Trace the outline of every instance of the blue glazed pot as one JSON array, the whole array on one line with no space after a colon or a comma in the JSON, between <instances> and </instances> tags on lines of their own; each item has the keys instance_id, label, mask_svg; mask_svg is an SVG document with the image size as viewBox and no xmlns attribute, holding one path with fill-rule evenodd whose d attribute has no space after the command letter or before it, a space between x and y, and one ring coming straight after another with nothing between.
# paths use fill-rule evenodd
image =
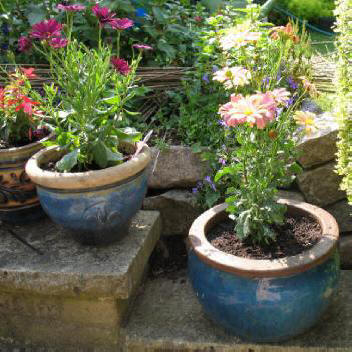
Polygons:
<instances>
[{"instance_id":1,"label":"blue glazed pot","mask_svg":"<svg viewBox=\"0 0 352 352\"><path fill-rule=\"evenodd\" d=\"M102 170L79 173L62 173L43 171L40 166L51 160L58 160L60 154L57 149L50 148L36 154L27 164L26 171L37 186L37 192L42 206L44 210L54 222L62 226L67 230L80 242L86 244L104 244L113 242L123 237L128 231L129 224L131 219L141 207L147 190L147 167L151 158L149 148L145 146L141 153L136 157L120 165Z\"/></svg>"},{"instance_id":2,"label":"blue glazed pot","mask_svg":"<svg viewBox=\"0 0 352 352\"><path fill-rule=\"evenodd\" d=\"M323 237L313 248L299 255L275 260L257 260L238 257L219 251L206 240L205 234L211 227L220 222L226 217L225 209L227 205L220 205L206 212L195 221L190 231L189 270L189 276L195 292L206 314L217 324L225 328L228 332L248 341L259 342L276 342L288 339L304 332L314 325L327 309L337 289L339 274L339 256L337 250L338 227L333 217L324 210L305 203L286 200L279 200L288 205L290 212L308 213L320 222L323 232Z\"/></svg>"}]
</instances>

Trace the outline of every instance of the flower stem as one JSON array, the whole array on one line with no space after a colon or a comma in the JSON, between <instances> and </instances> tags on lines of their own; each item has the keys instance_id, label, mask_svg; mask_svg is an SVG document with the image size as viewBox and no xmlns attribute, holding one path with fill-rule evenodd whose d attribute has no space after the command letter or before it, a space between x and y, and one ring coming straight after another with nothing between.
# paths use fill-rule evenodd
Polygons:
<instances>
[{"instance_id":1,"label":"flower stem","mask_svg":"<svg viewBox=\"0 0 352 352\"><path fill-rule=\"evenodd\" d=\"M121 33L122 32L118 31L117 38L117 57L120 57L120 39Z\"/></svg>"}]
</instances>

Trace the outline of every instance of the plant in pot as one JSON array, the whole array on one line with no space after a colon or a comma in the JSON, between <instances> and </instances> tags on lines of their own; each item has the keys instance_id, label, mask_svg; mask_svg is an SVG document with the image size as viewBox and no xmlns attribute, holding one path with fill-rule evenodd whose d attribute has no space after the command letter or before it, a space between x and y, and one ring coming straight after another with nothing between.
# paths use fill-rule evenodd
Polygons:
<instances>
[{"instance_id":1,"label":"plant in pot","mask_svg":"<svg viewBox=\"0 0 352 352\"><path fill-rule=\"evenodd\" d=\"M25 165L28 159L43 147L41 143L49 138L49 130L46 126L43 116L40 111L41 107L39 102L32 99L33 92L31 86L30 79L35 77L34 68L18 69L14 72L8 74L7 84L2 88L0 88L0 220L13 223L23 223L32 220L34 220L43 215L36 192L35 186L30 180L25 172Z\"/></svg>"},{"instance_id":2,"label":"plant in pot","mask_svg":"<svg viewBox=\"0 0 352 352\"><path fill-rule=\"evenodd\" d=\"M290 184L299 167L295 162L297 156L295 145L301 133L309 133L315 128L313 114L297 110L302 96L297 96L294 104L290 92L282 86L283 82L278 78L278 70L282 68L282 62L267 64L261 62L255 71L249 67L226 67L215 74L215 79L224 83L229 90L233 92L229 102L220 107L219 113L226 127L227 138L231 141L236 140L238 146L231 149L226 157L227 163L217 173L215 180L227 184L226 203L213 207L194 221L189 233L189 276L196 294L208 316L231 333L247 340L272 342L284 340L304 332L318 321L329 305L337 287L339 275L339 258L337 250L338 227L334 218L324 210L303 202L277 198L278 188ZM250 31L244 33L247 43L234 32L232 38L238 39L242 56L255 54L255 48L263 40L277 41L277 54L282 48L287 52L292 43L297 46L300 38L286 27L276 29L276 35L263 37ZM260 73L266 67L272 71L266 71L268 84L262 84ZM225 50L236 49L232 45Z\"/></svg>"},{"instance_id":3,"label":"plant in pot","mask_svg":"<svg viewBox=\"0 0 352 352\"><path fill-rule=\"evenodd\" d=\"M125 108L126 103L134 96L134 82L136 69L141 58L142 49L152 49L145 45L136 45L135 49L140 52L130 63L112 54L113 48L102 43L101 34L105 26L114 24L117 29L117 54L119 53L119 31L131 26L132 21L125 19L116 19L114 14L107 8L102 8L97 5L92 8L99 21L99 49L90 49L75 40L71 40L73 9L67 5L68 21L66 28L66 38L62 38L62 26L54 20L45 21L33 26L31 36L41 40L41 47L34 44L48 58L55 84L44 87L46 94L46 113L51 116L55 126L55 140L46 144L51 147L37 154L28 161L26 171L36 185L41 204L52 220L71 232L82 243L93 244L108 243L118 239L127 232L130 220L140 208L147 189L147 167L151 159L149 148L142 142L135 144L142 136L132 128L124 127L123 115L129 113Z\"/></svg>"}]
</instances>

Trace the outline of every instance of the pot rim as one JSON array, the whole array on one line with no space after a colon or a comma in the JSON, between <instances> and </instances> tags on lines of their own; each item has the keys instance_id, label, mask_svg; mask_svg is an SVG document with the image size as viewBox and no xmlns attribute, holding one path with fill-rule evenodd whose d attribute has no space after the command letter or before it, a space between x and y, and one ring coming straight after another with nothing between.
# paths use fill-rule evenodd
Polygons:
<instances>
[{"instance_id":1,"label":"pot rim","mask_svg":"<svg viewBox=\"0 0 352 352\"><path fill-rule=\"evenodd\" d=\"M189 238L190 246L201 260L212 267L241 276L254 278L261 277L280 277L293 275L307 270L322 263L329 258L336 248L339 235L339 229L336 221L333 216L326 211L316 206L303 202L281 198L277 202L287 205L290 209L300 213L307 213L317 220L320 224L322 229L322 237L312 248L297 255L272 260L264 259L251 259L237 256L226 253L212 246L206 237L207 231L218 222L220 218L224 217L225 211L227 207L226 203L221 204L214 207L205 212L194 221L189 233Z\"/></svg>"},{"instance_id":2,"label":"pot rim","mask_svg":"<svg viewBox=\"0 0 352 352\"><path fill-rule=\"evenodd\" d=\"M151 160L151 153L148 146L145 144L140 153L135 157L121 164L103 169L84 172L72 173L63 173L44 170L39 166L44 160L49 161L51 156L59 154L59 147L55 146L44 149L38 152L29 159L26 165L26 173L36 185L49 189L68 190L87 189L100 187L117 183L134 176L146 168Z\"/></svg>"},{"instance_id":3,"label":"pot rim","mask_svg":"<svg viewBox=\"0 0 352 352\"><path fill-rule=\"evenodd\" d=\"M50 139L55 135L54 132L51 132L50 134L45 137L35 142L30 143L26 145L19 147L14 147L2 149L0 149L0 155L3 154L9 154L23 152L29 150Z\"/></svg>"}]
</instances>

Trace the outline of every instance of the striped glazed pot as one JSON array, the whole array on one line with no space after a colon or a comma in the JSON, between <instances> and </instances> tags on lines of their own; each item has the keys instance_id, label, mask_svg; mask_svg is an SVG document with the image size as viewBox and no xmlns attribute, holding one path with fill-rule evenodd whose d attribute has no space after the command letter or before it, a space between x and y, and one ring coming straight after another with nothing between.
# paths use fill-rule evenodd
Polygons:
<instances>
[{"instance_id":1,"label":"striped glazed pot","mask_svg":"<svg viewBox=\"0 0 352 352\"><path fill-rule=\"evenodd\" d=\"M5 149L0 149L0 220L13 223L23 223L37 218L43 215L34 185L25 172L25 165L29 158L43 148L42 143L52 137L48 136L40 141L26 145L22 147Z\"/></svg>"},{"instance_id":2,"label":"striped glazed pot","mask_svg":"<svg viewBox=\"0 0 352 352\"><path fill-rule=\"evenodd\" d=\"M337 224L334 218L324 210L309 204L280 198L279 202L286 204L289 212L297 214L308 214L317 220L321 225L323 234L321 239L310 249L300 254L294 256L271 260L259 260L239 257L222 252L211 245L206 238L206 234L212 227L226 218L226 204L219 205L209 210L196 219L190 230L189 237L190 246L189 253L189 276L195 292L206 314L218 325L223 327L230 333L248 341L259 342L276 342L288 339L304 332L314 325L328 308L337 289L339 274L339 257L337 249L337 244L339 233Z\"/></svg>"}]
</instances>

